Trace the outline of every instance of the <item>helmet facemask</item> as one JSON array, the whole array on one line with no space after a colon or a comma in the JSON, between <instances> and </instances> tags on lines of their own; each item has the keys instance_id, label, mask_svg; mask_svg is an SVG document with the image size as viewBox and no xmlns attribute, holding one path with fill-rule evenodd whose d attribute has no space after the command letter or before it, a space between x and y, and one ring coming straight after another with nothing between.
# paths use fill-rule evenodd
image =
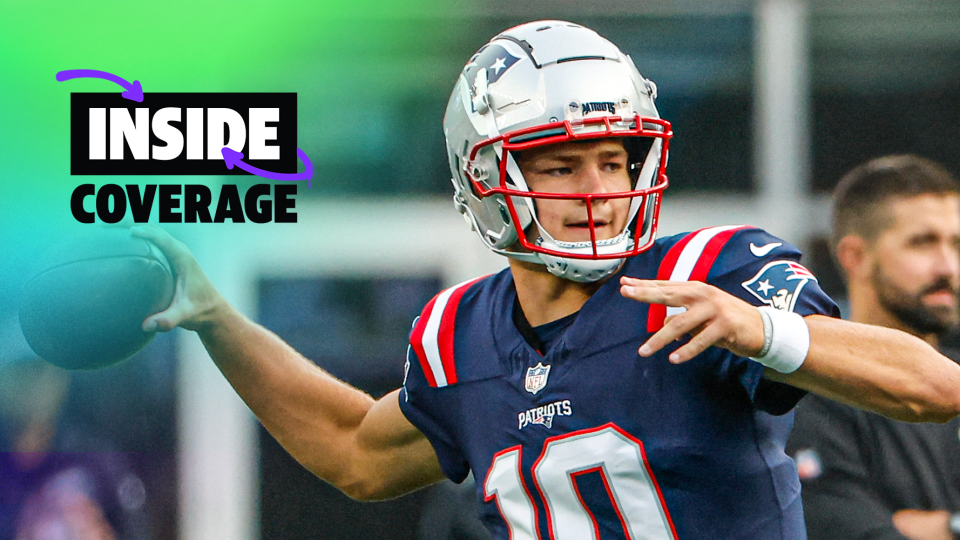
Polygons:
<instances>
[{"instance_id":1,"label":"helmet facemask","mask_svg":"<svg viewBox=\"0 0 960 540\"><path fill-rule=\"evenodd\" d=\"M624 258L635 255L649 248L654 241L661 193L668 185L665 169L669 138L672 134L669 122L656 118L635 116L604 116L555 122L542 126L518 130L482 141L474 146L464 167L464 173L478 198L497 197L506 213L505 220L519 224L509 247L493 249L512 257L545 264L551 273L573 281L590 282L599 280L615 272ZM602 140L615 137L622 142L628 156L627 166L630 177L630 189L615 193L561 193L535 192L530 190L517 163L515 154L538 147L572 141ZM537 214L537 203L541 200L569 200L582 202L586 210L586 222L589 240L571 242L555 239L541 224ZM603 200L630 199L627 219L623 228L612 238L598 238L593 208ZM499 182L492 183L481 162L496 164Z\"/></svg>"}]
</instances>

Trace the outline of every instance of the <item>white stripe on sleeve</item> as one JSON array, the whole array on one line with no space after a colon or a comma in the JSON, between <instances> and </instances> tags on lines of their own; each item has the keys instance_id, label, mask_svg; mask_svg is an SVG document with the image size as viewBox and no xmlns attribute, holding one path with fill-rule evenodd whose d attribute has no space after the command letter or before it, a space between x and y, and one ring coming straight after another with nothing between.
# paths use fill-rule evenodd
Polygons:
<instances>
[{"instance_id":1,"label":"white stripe on sleeve","mask_svg":"<svg viewBox=\"0 0 960 540\"><path fill-rule=\"evenodd\" d=\"M697 262L701 256L708 242L717 235L723 232L740 227L740 225L735 225L731 226L723 226L707 228L695 233L695 235L684 247L674 267L669 279L671 281L688 281L693 270ZM666 315L668 317L684 312L687 308L667 306Z\"/></svg>"},{"instance_id":2,"label":"white stripe on sleeve","mask_svg":"<svg viewBox=\"0 0 960 540\"><path fill-rule=\"evenodd\" d=\"M422 345L438 388L446 386L448 382L444 371L438 343L440 324L448 302L452 294L458 289L467 285L476 279L474 278L463 282L440 293L435 302L425 326L422 338Z\"/></svg>"}]
</instances>

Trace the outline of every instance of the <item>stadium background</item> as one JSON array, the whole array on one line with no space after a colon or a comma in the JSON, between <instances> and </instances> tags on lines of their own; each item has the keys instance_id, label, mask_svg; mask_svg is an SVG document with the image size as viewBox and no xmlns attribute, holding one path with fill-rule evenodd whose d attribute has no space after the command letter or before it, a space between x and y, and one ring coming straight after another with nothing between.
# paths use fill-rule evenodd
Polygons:
<instances>
[{"instance_id":1,"label":"stadium background","mask_svg":"<svg viewBox=\"0 0 960 540\"><path fill-rule=\"evenodd\" d=\"M311 191L300 185L297 224L170 225L168 230L189 244L208 273L232 302L328 369L377 395L397 385L402 374L404 339L411 317L439 287L503 267L503 261L485 251L452 210L440 118L461 64L495 32L530 19L559 18L590 25L632 55L642 74L658 83L660 113L675 124L662 235L725 222L759 225L801 246L829 293L843 295L822 239L830 221L826 194L845 170L868 158L892 152L914 152L940 161L960 174L960 5L952 0L668 0L648 1L412 0L317 1L270 3L1 2L0 21L0 311L15 309L19 286L43 245L79 227L69 213L69 194L79 183L189 183L254 185L263 179L230 177L70 177L69 172L69 93L120 91L112 82L93 80L54 81L57 70L100 69L143 84L145 92L298 92L298 141L317 167ZM175 330L122 366L76 375L67 412L94 423L131 454L146 485L155 538L412 538L427 491L397 502L357 507L302 471L276 447L209 362L195 335Z\"/></svg>"}]
</instances>

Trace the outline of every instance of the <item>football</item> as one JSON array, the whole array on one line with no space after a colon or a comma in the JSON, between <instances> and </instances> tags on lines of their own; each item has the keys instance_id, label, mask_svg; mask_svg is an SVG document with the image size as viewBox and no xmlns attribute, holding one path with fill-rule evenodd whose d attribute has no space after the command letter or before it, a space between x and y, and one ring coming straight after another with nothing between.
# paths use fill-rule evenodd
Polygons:
<instances>
[{"instance_id":1,"label":"football","mask_svg":"<svg viewBox=\"0 0 960 540\"><path fill-rule=\"evenodd\" d=\"M23 334L31 348L40 358L66 369L96 369L121 362L140 350L154 338L155 332L144 332L140 326L145 318L168 307L173 299L176 281L169 262L158 248L146 240L133 237L127 228L91 228L85 234L59 243L48 250L24 285L20 299L19 316Z\"/></svg>"}]
</instances>

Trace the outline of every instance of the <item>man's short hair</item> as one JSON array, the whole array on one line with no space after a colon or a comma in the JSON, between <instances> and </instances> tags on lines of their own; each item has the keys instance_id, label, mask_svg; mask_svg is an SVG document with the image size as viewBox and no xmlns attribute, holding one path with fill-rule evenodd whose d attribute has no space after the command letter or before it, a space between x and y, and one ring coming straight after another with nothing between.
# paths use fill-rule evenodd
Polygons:
<instances>
[{"instance_id":1,"label":"man's short hair","mask_svg":"<svg viewBox=\"0 0 960 540\"><path fill-rule=\"evenodd\" d=\"M908 198L929 194L939 195L960 194L960 186L955 178L942 166L928 159L913 155L893 155L873 159L853 169L841 179L834 192L832 246L834 252L838 243L844 236L857 235L869 241L875 240L880 233L890 226L893 217L883 208L895 198Z\"/></svg>"}]
</instances>

